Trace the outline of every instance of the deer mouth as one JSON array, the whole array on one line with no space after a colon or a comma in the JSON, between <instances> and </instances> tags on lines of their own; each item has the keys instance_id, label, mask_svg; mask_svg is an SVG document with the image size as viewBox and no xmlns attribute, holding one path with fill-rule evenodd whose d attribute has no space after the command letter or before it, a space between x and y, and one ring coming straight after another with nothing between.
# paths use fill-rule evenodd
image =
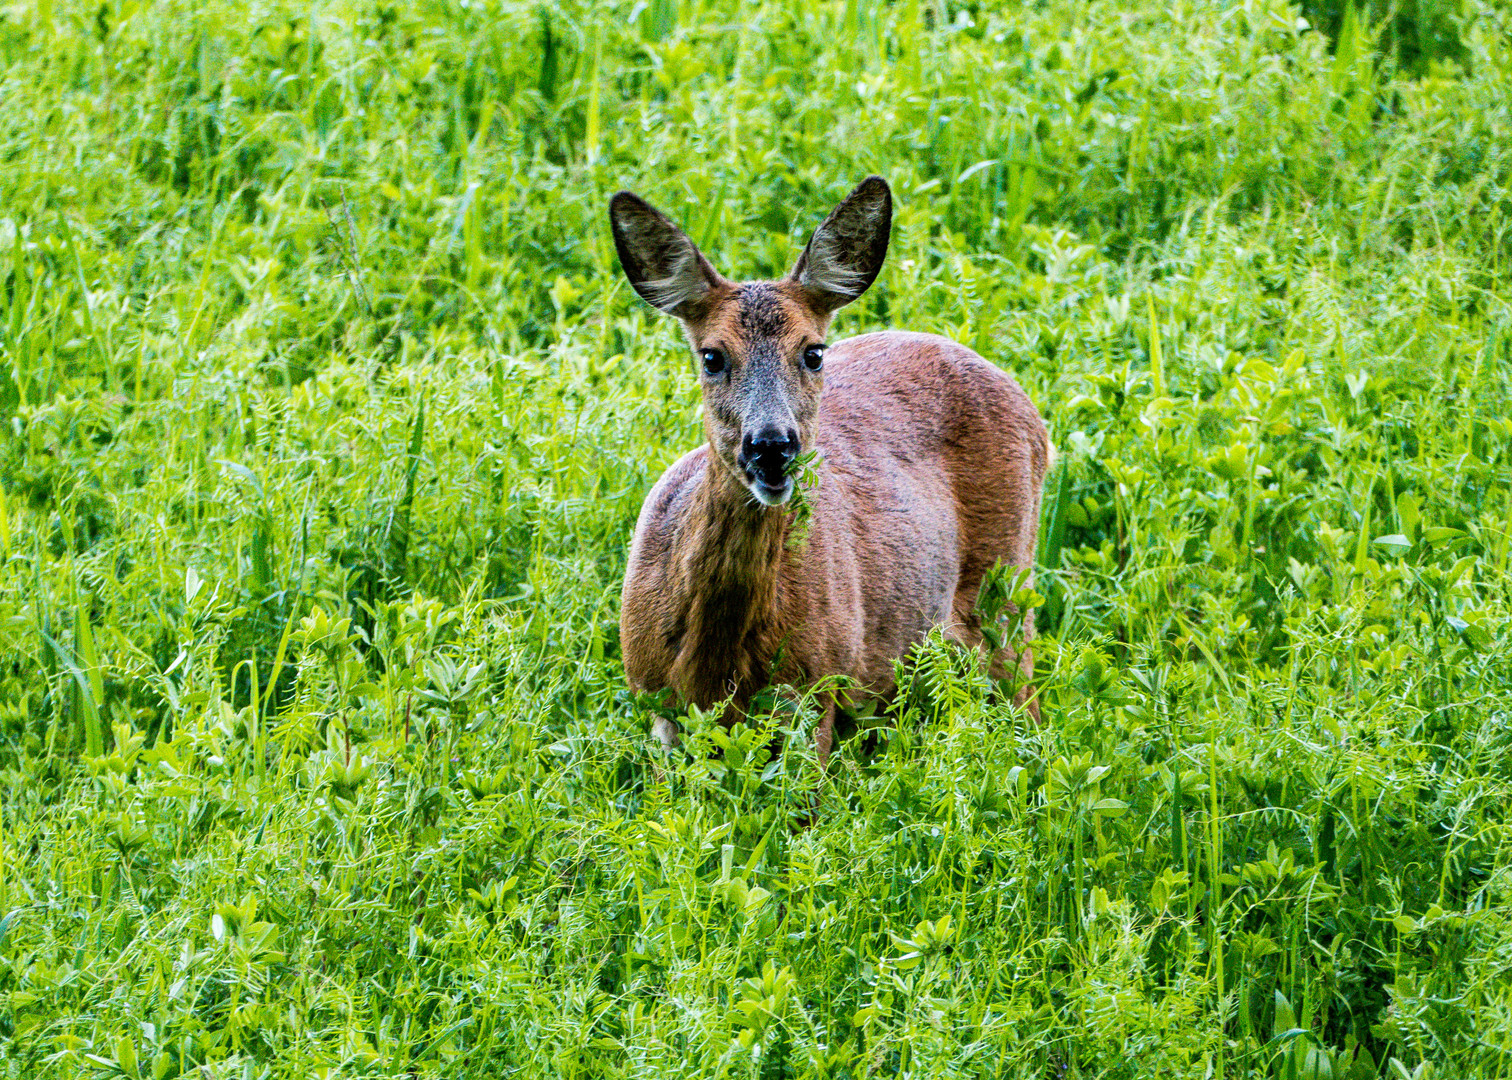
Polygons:
<instances>
[{"instance_id":1,"label":"deer mouth","mask_svg":"<svg viewBox=\"0 0 1512 1080\"><path fill-rule=\"evenodd\" d=\"M790 477L782 476L773 484L765 476L759 473L752 475L748 473L747 486L759 502L768 507L780 506L788 501L793 492L793 482Z\"/></svg>"}]
</instances>

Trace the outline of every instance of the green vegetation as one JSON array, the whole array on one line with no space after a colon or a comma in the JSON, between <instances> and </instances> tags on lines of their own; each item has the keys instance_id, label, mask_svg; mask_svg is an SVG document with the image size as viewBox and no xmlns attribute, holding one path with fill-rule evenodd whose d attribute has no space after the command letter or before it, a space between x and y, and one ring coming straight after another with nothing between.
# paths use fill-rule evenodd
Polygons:
<instances>
[{"instance_id":1,"label":"green vegetation","mask_svg":"<svg viewBox=\"0 0 1512 1080\"><path fill-rule=\"evenodd\" d=\"M1512 458L1512 19L1488 0L1343 7L1262 0L1193 4L654 0L610 6L446 0L409 4L56 1L0 9L0 1077L1394 1077L1512 1076ZM651 749L652 704L627 694L618 659L617 596L638 503L662 468L699 439L693 366L672 324L637 302L619 275L605 226L607 196L628 185L670 211L732 276L781 274L827 207L868 171L888 176L899 204L891 257L875 289L840 317L836 336L889 325L951 334L1015 373L1045 413L1061 457L1048 485L1039 577L1043 726L1011 712L961 654L930 641L905 666L898 714L841 744L812 825L799 824L818 780L807 703L730 732L695 714L684 754Z\"/></svg>"}]
</instances>

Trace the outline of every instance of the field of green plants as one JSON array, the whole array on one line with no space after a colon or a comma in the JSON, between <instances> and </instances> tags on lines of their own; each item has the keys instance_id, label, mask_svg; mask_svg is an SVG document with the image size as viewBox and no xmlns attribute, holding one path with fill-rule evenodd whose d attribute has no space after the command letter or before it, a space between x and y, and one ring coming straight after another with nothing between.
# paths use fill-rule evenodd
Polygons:
<instances>
[{"instance_id":1,"label":"field of green plants","mask_svg":"<svg viewBox=\"0 0 1512 1080\"><path fill-rule=\"evenodd\" d=\"M0 14L0 1078L1247 1077L1422 1080L1512 1075L1512 12L1493 0L1375 2L894 0L268 2L19 0ZM1042 725L1011 709L967 656L933 639L904 661L893 712L851 723L820 785L810 700L726 731L713 715L681 715L684 748L664 754L647 734L663 705L627 692L616 630L628 538L641 500L662 469L701 439L694 365L675 325L634 298L613 257L605 204L623 186L664 207L732 278L783 274L827 208L871 171L891 182L898 206L888 265L833 338L890 326L950 334L1015 374L1042 410L1060 455L1047 483L1037 582Z\"/></svg>"}]
</instances>

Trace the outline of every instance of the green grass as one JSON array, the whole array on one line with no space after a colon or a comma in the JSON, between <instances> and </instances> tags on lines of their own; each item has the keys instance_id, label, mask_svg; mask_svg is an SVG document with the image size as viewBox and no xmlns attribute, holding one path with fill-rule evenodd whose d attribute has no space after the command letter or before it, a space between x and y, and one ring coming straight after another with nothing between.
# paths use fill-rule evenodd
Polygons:
<instances>
[{"instance_id":1,"label":"green grass","mask_svg":"<svg viewBox=\"0 0 1512 1080\"><path fill-rule=\"evenodd\" d=\"M1278 4L705 3L107 3L0 8L0 1077L1336 1077L1512 1077L1512 484L1512 49L1506 8L1479 0L1346 9ZM875 289L840 317L836 336L889 326L949 333L1013 372L1041 407L1062 456L1048 484L1039 576L1041 727L1011 713L959 653L932 641L904 666L898 715L840 745L813 825L798 825L816 783L811 702L730 731L695 713L683 754L651 750L652 705L627 694L617 651L618 592L638 503L662 468L699 440L696 381L675 327L636 302L614 264L604 207L622 185L665 207L732 276L781 274L826 209L869 171L889 178L899 206L890 259Z\"/></svg>"}]
</instances>

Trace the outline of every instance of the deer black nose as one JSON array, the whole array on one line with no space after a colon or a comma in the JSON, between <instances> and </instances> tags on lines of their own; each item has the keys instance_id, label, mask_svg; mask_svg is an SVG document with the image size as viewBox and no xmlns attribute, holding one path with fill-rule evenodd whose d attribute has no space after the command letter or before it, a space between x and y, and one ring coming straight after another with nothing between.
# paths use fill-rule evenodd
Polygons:
<instances>
[{"instance_id":1,"label":"deer black nose","mask_svg":"<svg viewBox=\"0 0 1512 1080\"><path fill-rule=\"evenodd\" d=\"M768 426L753 434L748 432L743 439L740 465L749 473L754 474L772 487L781 486L788 464L799 452L799 440L797 430Z\"/></svg>"}]
</instances>

